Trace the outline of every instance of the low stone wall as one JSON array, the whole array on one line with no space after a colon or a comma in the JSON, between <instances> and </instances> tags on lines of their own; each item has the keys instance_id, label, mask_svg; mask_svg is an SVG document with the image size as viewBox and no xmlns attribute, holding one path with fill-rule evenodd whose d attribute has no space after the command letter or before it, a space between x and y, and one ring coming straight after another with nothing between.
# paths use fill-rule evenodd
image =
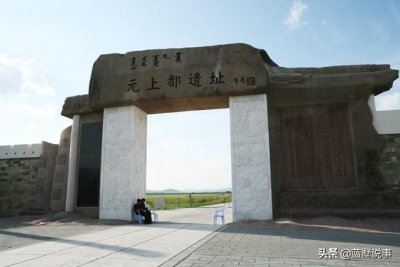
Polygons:
<instances>
[{"instance_id":1,"label":"low stone wall","mask_svg":"<svg viewBox=\"0 0 400 267\"><path fill-rule=\"evenodd\" d=\"M55 163L58 149L59 146L57 144L53 144L46 142L42 142L42 154L41 152L38 168L38 174L36 183L36 187L34 199L26 213L31 214L42 214L47 213L50 209L50 195L51 195L53 179Z\"/></svg>"},{"instance_id":2,"label":"low stone wall","mask_svg":"<svg viewBox=\"0 0 400 267\"><path fill-rule=\"evenodd\" d=\"M36 157L37 158L24 158L4 159L0 159L0 216L16 215L23 211L28 209L30 205L34 200L36 189L36 185L38 178L38 169L40 158Z\"/></svg>"},{"instance_id":3,"label":"low stone wall","mask_svg":"<svg viewBox=\"0 0 400 267\"><path fill-rule=\"evenodd\" d=\"M0 146L0 216L10 216L22 214L43 214L52 211L56 212L65 210L65 200L68 169L68 164L69 150L71 127L67 127L61 134L60 141L60 145L43 142L40 144L27 145L5 146Z\"/></svg>"},{"instance_id":4,"label":"low stone wall","mask_svg":"<svg viewBox=\"0 0 400 267\"><path fill-rule=\"evenodd\" d=\"M386 183L393 189L400 189L400 134L385 134L380 136L383 141L384 145L384 149L382 155L382 163L380 167L380 170L385 179Z\"/></svg>"}]
</instances>

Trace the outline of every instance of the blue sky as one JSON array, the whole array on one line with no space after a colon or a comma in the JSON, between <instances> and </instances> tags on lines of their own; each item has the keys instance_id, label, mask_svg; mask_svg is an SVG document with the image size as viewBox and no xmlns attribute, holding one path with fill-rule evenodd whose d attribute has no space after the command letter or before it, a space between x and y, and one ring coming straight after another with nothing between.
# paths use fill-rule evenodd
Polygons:
<instances>
[{"instance_id":1,"label":"blue sky","mask_svg":"<svg viewBox=\"0 0 400 267\"><path fill-rule=\"evenodd\" d=\"M100 54L125 52L149 49L190 47L242 42L264 49L277 64L287 67L344 65L349 64L390 64L393 68L400 69L400 0L358 0L346 1L342 0L308 1L304 0L242 1L129 1L1 1L0 18L0 114L1 124L0 145L31 143L36 143L42 140L58 143L61 130L71 124L71 120L61 116L60 112L64 99L69 96L87 93L92 65ZM169 187L198 189L230 186L229 110L214 110L201 112L188 112L148 116L148 189L160 189ZM376 98L377 110L400 109L400 82L397 81L391 91Z\"/></svg>"}]
</instances>

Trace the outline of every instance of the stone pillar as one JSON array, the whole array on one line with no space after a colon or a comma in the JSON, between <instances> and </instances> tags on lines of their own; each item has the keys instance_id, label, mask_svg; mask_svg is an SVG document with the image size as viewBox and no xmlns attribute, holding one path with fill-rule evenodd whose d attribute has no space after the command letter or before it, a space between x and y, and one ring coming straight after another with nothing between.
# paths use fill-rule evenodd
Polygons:
<instances>
[{"instance_id":1,"label":"stone pillar","mask_svg":"<svg viewBox=\"0 0 400 267\"><path fill-rule=\"evenodd\" d=\"M66 206L66 193L68 178L68 163L70 150L71 130L71 125L62 131L60 136L59 147L56 159L56 163L54 172L50 204L50 210L53 212L57 212L65 210Z\"/></svg>"},{"instance_id":2,"label":"stone pillar","mask_svg":"<svg viewBox=\"0 0 400 267\"><path fill-rule=\"evenodd\" d=\"M79 125L80 115L73 115L73 122L71 132L70 150L69 157L69 161L68 174L67 183L66 206L65 211L70 212L74 211L75 207L76 195L76 189L77 167L78 144L79 130Z\"/></svg>"},{"instance_id":3,"label":"stone pillar","mask_svg":"<svg viewBox=\"0 0 400 267\"><path fill-rule=\"evenodd\" d=\"M124 106L126 107L104 108L101 169L100 182L100 192L99 215L100 219L111 219L130 220L130 211L132 203L138 198L144 197L146 192L146 145L147 123L147 113L134 106Z\"/></svg>"},{"instance_id":4,"label":"stone pillar","mask_svg":"<svg viewBox=\"0 0 400 267\"><path fill-rule=\"evenodd\" d=\"M265 220L272 219L272 204L271 185L270 154L268 120L267 99L265 94L258 95L231 97L229 98L231 137L232 169L233 211L233 220Z\"/></svg>"},{"instance_id":5,"label":"stone pillar","mask_svg":"<svg viewBox=\"0 0 400 267\"><path fill-rule=\"evenodd\" d=\"M371 110L372 115L373 119L373 126L374 126L376 130L377 128L377 120L376 116L377 112L376 113L375 99L374 95L370 95L369 99L368 100L368 104Z\"/></svg>"}]
</instances>

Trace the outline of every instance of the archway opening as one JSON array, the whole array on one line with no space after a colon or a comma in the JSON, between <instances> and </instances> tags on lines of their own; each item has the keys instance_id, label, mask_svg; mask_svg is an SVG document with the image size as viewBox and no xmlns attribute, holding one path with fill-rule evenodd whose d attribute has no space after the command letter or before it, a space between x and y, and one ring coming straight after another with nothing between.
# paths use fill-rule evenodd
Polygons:
<instances>
[{"instance_id":1,"label":"archway opening","mask_svg":"<svg viewBox=\"0 0 400 267\"><path fill-rule=\"evenodd\" d=\"M147 199L150 200L150 204L158 206L154 201L155 198L164 197L164 209L195 207L216 203L230 205L232 188L230 128L229 109L213 109L215 110L194 111L158 114L148 116L147 127L147 168L146 177Z\"/></svg>"}]
</instances>

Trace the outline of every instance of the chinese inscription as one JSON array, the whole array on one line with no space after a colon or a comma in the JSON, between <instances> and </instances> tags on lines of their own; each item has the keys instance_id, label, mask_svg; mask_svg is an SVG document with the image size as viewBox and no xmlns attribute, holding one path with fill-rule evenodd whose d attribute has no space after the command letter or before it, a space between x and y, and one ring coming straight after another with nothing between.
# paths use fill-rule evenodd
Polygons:
<instances>
[{"instance_id":1,"label":"chinese inscription","mask_svg":"<svg viewBox=\"0 0 400 267\"><path fill-rule=\"evenodd\" d=\"M141 91L141 88L146 88L146 90L157 90L164 85L170 88L179 88L181 85L186 84L193 87L201 87L205 84L214 85L222 85L226 83L226 78L222 70L218 70L207 74L194 71L187 74L187 76L180 73L170 73L167 77L161 78L156 76L157 80L152 75L147 84L139 86L137 77L133 76L127 84L127 92L137 93ZM169 61L175 64L180 64L184 61L184 56L183 52L179 51L174 53L169 53L149 55L145 55L140 57L134 56L130 57L129 62L129 66L131 70L136 70L140 68L145 68L149 67L158 68L165 62ZM255 77L251 76L250 77L244 76L238 76L233 78L232 85L235 86L241 86L245 85L250 86L255 86L256 82Z\"/></svg>"},{"instance_id":2,"label":"chinese inscription","mask_svg":"<svg viewBox=\"0 0 400 267\"><path fill-rule=\"evenodd\" d=\"M201 77L200 73L196 72L197 73L190 73L188 80L188 84L191 85L198 87L200 87L201 86L200 81L202 77Z\"/></svg>"},{"instance_id":3,"label":"chinese inscription","mask_svg":"<svg viewBox=\"0 0 400 267\"><path fill-rule=\"evenodd\" d=\"M170 74L170 75L167 80L167 83L169 87L173 87L177 88L180 83L181 85L181 76L177 75Z\"/></svg>"},{"instance_id":4,"label":"chinese inscription","mask_svg":"<svg viewBox=\"0 0 400 267\"><path fill-rule=\"evenodd\" d=\"M151 79L151 87L146 89L146 90L150 90L161 89L158 87L156 87L157 82L158 83L152 76Z\"/></svg>"}]
</instances>

